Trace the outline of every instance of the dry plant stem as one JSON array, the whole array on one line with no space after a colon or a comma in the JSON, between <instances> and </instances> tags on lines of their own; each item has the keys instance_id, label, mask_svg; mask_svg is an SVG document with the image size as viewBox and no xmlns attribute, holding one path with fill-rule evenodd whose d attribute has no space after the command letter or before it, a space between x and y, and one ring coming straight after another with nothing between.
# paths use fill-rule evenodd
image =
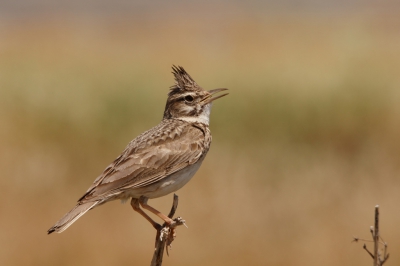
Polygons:
<instances>
[{"instance_id":1,"label":"dry plant stem","mask_svg":"<svg viewBox=\"0 0 400 266\"><path fill-rule=\"evenodd\" d=\"M366 244L364 244L363 247L370 256L374 259L374 255L367 249Z\"/></svg>"},{"instance_id":2,"label":"dry plant stem","mask_svg":"<svg viewBox=\"0 0 400 266\"><path fill-rule=\"evenodd\" d=\"M185 224L185 221L179 217L172 220L175 222L171 224L164 223L161 229L157 230L155 248L153 256L151 263L151 266L161 266L163 258L164 250L168 248L168 244L169 246L173 240L174 236L174 231L176 227L180 225ZM171 220L174 215L178 205L178 196L174 193L173 204L171 210L168 216ZM168 249L167 252L168 254Z\"/></svg>"},{"instance_id":3,"label":"dry plant stem","mask_svg":"<svg viewBox=\"0 0 400 266\"><path fill-rule=\"evenodd\" d=\"M372 257L373 261L373 266L381 266L386 262L389 257L389 255L387 252L387 244L380 235L379 226L379 205L375 205L375 215L374 226L370 226L370 232L372 236L372 241L356 237L353 237L353 241L352 242L364 241L365 242L374 242L374 248L373 253L369 251L365 243L364 242L363 249ZM379 244L382 244L384 248L383 253L383 258L381 252L379 249Z\"/></svg>"},{"instance_id":4,"label":"dry plant stem","mask_svg":"<svg viewBox=\"0 0 400 266\"><path fill-rule=\"evenodd\" d=\"M374 262L373 266L381 266L386 262L389 257L389 254L387 254L387 243L380 237L379 226L379 205L375 205L375 221L373 234L374 246L374 258L373 256ZM379 250L379 246L380 242L384 246L384 250L383 259Z\"/></svg>"},{"instance_id":5,"label":"dry plant stem","mask_svg":"<svg viewBox=\"0 0 400 266\"><path fill-rule=\"evenodd\" d=\"M376 205L375 208L375 220L373 236L374 244L374 258L373 256L374 262L373 266L379 266L380 264L380 256L378 255L379 241L379 205Z\"/></svg>"}]
</instances>

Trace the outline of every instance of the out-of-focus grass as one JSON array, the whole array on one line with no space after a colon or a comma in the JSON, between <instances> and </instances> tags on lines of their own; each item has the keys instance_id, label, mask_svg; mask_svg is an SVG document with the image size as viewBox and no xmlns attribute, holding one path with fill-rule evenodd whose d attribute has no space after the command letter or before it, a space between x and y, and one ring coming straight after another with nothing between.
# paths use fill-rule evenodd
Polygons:
<instances>
[{"instance_id":1,"label":"out-of-focus grass","mask_svg":"<svg viewBox=\"0 0 400 266\"><path fill-rule=\"evenodd\" d=\"M390 260L394 265L399 262L399 232L400 145L398 139L400 131L400 49L400 19L365 16L317 17L232 17L200 23L189 19L184 23L175 19L132 20L114 19L94 21L57 19L49 20L34 20L23 23L9 22L3 26L0 37L0 166L2 172L0 202L1 216L0 265L100 265L147 264L151 257L154 233L151 227L128 206L113 202L88 213L62 235L46 236L45 231L69 209L106 165L112 161L132 138L160 121L169 85L173 85L170 64L181 64L204 88L228 87L231 95L214 103L211 125L214 141L210 153L196 177L179 193L181 201L178 211L188 222L190 230L180 229L171 256L165 259L165 265L328 265L368 263L369 259L360 246L349 244L353 235L369 235L368 228L372 223L374 204L381 204L383 234L393 254ZM173 196L152 201L153 205L167 212Z\"/></svg>"}]
</instances>

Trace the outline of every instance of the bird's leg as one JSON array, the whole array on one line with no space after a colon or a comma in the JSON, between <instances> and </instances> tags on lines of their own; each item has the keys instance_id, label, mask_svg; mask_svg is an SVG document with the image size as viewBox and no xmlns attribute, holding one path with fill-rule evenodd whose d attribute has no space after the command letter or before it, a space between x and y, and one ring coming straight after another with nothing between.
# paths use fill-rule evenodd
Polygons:
<instances>
[{"instance_id":1,"label":"bird's leg","mask_svg":"<svg viewBox=\"0 0 400 266\"><path fill-rule=\"evenodd\" d=\"M132 198L131 203L131 205L134 211L135 211L142 215L145 219L149 221L156 230L159 231L161 230L162 226L154 221L140 208L139 203L140 203L139 200L140 199Z\"/></svg>"},{"instance_id":2,"label":"bird's leg","mask_svg":"<svg viewBox=\"0 0 400 266\"><path fill-rule=\"evenodd\" d=\"M139 202L140 204L144 209L148 210L158 216L163 220L169 225L172 225L176 223L176 222L167 216L163 214L157 210L147 204L148 198L142 196L139 198Z\"/></svg>"}]
</instances>

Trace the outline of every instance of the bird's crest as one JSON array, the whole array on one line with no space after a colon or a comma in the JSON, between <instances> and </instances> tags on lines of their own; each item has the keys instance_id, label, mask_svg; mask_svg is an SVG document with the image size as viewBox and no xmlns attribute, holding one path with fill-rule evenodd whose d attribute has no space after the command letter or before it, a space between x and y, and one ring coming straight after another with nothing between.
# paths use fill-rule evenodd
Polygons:
<instances>
[{"instance_id":1,"label":"bird's crest","mask_svg":"<svg viewBox=\"0 0 400 266\"><path fill-rule=\"evenodd\" d=\"M171 90L169 94L170 95L180 92L185 91L196 91L203 90L192 78L184 69L183 67L173 65L172 67L174 76L175 78L175 85L171 86Z\"/></svg>"}]
</instances>

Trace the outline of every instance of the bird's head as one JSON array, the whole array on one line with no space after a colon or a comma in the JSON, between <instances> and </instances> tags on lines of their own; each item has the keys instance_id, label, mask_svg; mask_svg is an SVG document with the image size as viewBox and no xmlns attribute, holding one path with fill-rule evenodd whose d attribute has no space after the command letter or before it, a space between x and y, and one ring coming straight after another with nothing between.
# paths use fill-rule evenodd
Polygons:
<instances>
[{"instance_id":1,"label":"bird's head","mask_svg":"<svg viewBox=\"0 0 400 266\"><path fill-rule=\"evenodd\" d=\"M171 91L169 92L163 119L168 119L175 118L191 122L198 122L208 124L211 109L211 105L213 101L227 95L227 93L216 96L213 95L217 93L228 89L225 88L215 89L207 91L200 87L182 67L172 66L173 72L175 79L175 85L171 87Z\"/></svg>"}]
</instances>

